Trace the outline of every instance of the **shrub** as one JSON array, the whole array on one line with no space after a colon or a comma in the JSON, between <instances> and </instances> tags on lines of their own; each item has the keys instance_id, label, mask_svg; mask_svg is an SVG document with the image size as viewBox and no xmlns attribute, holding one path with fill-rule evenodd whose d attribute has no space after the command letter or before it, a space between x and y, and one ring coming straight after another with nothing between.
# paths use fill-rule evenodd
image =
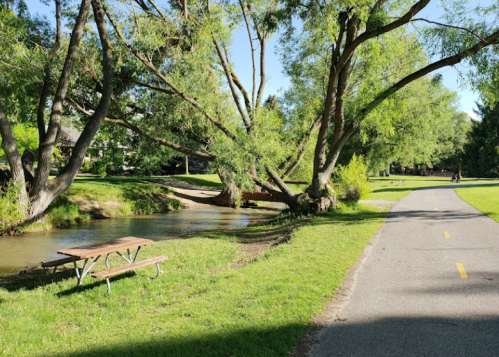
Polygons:
<instances>
[{"instance_id":1,"label":"shrub","mask_svg":"<svg viewBox=\"0 0 499 357\"><path fill-rule=\"evenodd\" d=\"M339 165L338 170L338 174L337 174L340 191L342 195L342 199L347 202L358 202L360 199L368 197L371 191L367 181L367 167L364 162L362 157L357 157L355 154L348 165L344 167Z\"/></svg>"},{"instance_id":2,"label":"shrub","mask_svg":"<svg viewBox=\"0 0 499 357\"><path fill-rule=\"evenodd\" d=\"M10 181L7 187L7 192L0 191L0 234L11 233L18 224L22 222L26 215L26 211L27 207L22 205L19 201L19 194L21 189L26 189L21 185L14 185L12 180Z\"/></svg>"},{"instance_id":3,"label":"shrub","mask_svg":"<svg viewBox=\"0 0 499 357\"><path fill-rule=\"evenodd\" d=\"M87 213L83 213L79 211L79 204L70 202L66 196L59 196L48 208L46 217L51 226L56 227L63 227L73 225L80 222L89 220L91 216Z\"/></svg>"}]
</instances>

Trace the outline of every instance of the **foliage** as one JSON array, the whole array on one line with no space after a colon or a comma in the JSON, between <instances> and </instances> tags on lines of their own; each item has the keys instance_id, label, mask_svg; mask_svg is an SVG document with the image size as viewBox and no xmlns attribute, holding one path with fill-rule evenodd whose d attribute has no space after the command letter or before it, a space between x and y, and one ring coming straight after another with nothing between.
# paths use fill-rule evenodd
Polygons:
<instances>
[{"instance_id":1,"label":"foliage","mask_svg":"<svg viewBox=\"0 0 499 357\"><path fill-rule=\"evenodd\" d=\"M107 175L107 164L105 160L102 160L101 159L93 161L90 167L90 172L94 174L98 175L102 177L106 177Z\"/></svg>"},{"instance_id":2,"label":"foliage","mask_svg":"<svg viewBox=\"0 0 499 357\"><path fill-rule=\"evenodd\" d=\"M375 172L386 169L391 163L395 162L404 167L413 167L417 165L432 167L437 163L446 160L451 163L450 158L456 156L464 144L463 139L466 135L468 121L466 113L458 113L457 108L457 95L447 89L438 82L427 79L422 79L398 92L385 102L368 118L362 123L360 130L353 135L340 155L339 162L344 164L355 154L365 156L370 172Z\"/></svg>"},{"instance_id":3,"label":"foliage","mask_svg":"<svg viewBox=\"0 0 499 357\"><path fill-rule=\"evenodd\" d=\"M60 196L56 198L48 208L46 218L49 225L53 227L63 227L72 225L77 224L84 221L88 221L91 217L89 213L85 213L80 211L78 204L70 202L67 196Z\"/></svg>"},{"instance_id":4,"label":"foliage","mask_svg":"<svg viewBox=\"0 0 499 357\"><path fill-rule=\"evenodd\" d=\"M15 137L19 152L22 153L26 150L36 150L38 146L38 132L36 128L31 127L24 123L20 123L12 127L12 130ZM0 148L0 157L3 157L5 155L4 151Z\"/></svg>"},{"instance_id":5,"label":"foliage","mask_svg":"<svg viewBox=\"0 0 499 357\"><path fill-rule=\"evenodd\" d=\"M367 173L368 169L362 157L358 157L354 154L350 162L347 166L338 165L338 181L339 187L343 196L343 200L347 202L356 202L369 196L371 191L368 182Z\"/></svg>"},{"instance_id":6,"label":"foliage","mask_svg":"<svg viewBox=\"0 0 499 357\"><path fill-rule=\"evenodd\" d=\"M479 105L478 114L481 120L474 120L468 136L468 143L464 145L463 164L463 171L466 176L483 177L499 177L499 106L492 107Z\"/></svg>"},{"instance_id":7,"label":"foliage","mask_svg":"<svg viewBox=\"0 0 499 357\"><path fill-rule=\"evenodd\" d=\"M5 187L7 191L0 190L0 235L2 234L9 233L13 230L15 226L23 221L26 215L26 207L20 202L19 197L19 191L26 188L19 185L15 186L11 180Z\"/></svg>"}]
</instances>

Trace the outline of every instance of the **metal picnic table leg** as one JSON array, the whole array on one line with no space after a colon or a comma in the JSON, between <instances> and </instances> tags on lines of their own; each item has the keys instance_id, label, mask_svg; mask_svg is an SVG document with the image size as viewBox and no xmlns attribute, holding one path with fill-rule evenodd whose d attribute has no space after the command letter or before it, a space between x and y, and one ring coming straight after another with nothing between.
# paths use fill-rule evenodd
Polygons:
<instances>
[{"instance_id":1,"label":"metal picnic table leg","mask_svg":"<svg viewBox=\"0 0 499 357\"><path fill-rule=\"evenodd\" d=\"M87 264L89 259L87 258L85 259L81 274L78 277L78 285L80 286L82 285L82 281L85 276L90 270L100 257L100 255L95 258L95 259L87 269L86 266Z\"/></svg>"},{"instance_id":2,"label":"metal picnic table leg","mask_svg":"<svg viewBox=\"0 0 499 357\"><path fill-rule=\"evenodd\" d=\"M110 253L109 252L106 256L106 260L105 263L108 268L110 268L110 266L108 262L109 257Z\"/></svg>"}]
</instances>

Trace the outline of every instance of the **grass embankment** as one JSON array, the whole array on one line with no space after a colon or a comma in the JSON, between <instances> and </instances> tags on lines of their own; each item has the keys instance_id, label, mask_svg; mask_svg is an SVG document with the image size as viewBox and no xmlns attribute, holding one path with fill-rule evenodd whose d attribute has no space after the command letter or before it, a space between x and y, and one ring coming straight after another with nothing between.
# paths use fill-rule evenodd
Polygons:
<instances>
[{"instance_id":1,"label":"grass embankment","mask_svg":"<svg viewBox=\"0 0 499 357\"><path fill-rule=\"evenodd\" d=\"M402 176L392 175L389 177L370 177L369 182L372 192L368 200L386 200L395 201L405 196L411 192L417 189L428 187L454 185L458 185L460 184L451 183L449 178L430 176ZM461 184L482 183L492 183L499 181L496 179L483 179L465 178L461 180Z\"/></svg>"},{"instance_id":2,"label":"grass embankment","mask_svg":"<svg viewBox=\"0 0 499 357\"><path fill-rule=\"evenodd\" d=\"M459 197L469 204L473 206L489 217L499 222L499 183L494 185L488 185L469 187L465 187L456 189L456 193L460 196Z\"/></svg>"},{"instance_id":3,"label":"grass embankment","mask_svg":"<svg viewBox=\"0 0 499 357\"><path fill-rule=\"evenodd\" d=\"M129 215L159 213L181 208L181 203L177 200L167 196L172 193L166 186L154 185L154 182L165 181L159 179L151 178L119 177L113 178L77 177L69 189L52 203L46 213L47 227L62 227L97 218L120 217ZM30 229L40 228L35 226Z\"/></svg>"},{"instance_id":4,"label":"grass embankment","mask_svg":"<svg viewBox=\"0 0 499 357\"><path fill-rule=\"evenodd\" d=\"M339 212L316 216L309 220L286 220L281 217L273 223L225 232L206 232L193 239L158 242L143 249L141 259L162 254L169 256L169 260L162 264L163 275L154 280L128 274L118 277L111 282L112 292L107 297L105 281L93 282L89 276L82 288L75 288L75 279L63 279L58 285L49 283L47 278L41 277L8 284L0 284L1 325L0 350L6 356L210 356L287 356L300 337L313 316L320 313L326 302L332 299L335 291L374 234L382 225L386 213L367 207L360 207L355 210L345 207ZM257 257L251 247L265 244L269 246L281 242ZM104 269L104 262L98 261L95 271ZM156 267L148 267L148 273L152 275Z\"/></svg>"}]
</instances>

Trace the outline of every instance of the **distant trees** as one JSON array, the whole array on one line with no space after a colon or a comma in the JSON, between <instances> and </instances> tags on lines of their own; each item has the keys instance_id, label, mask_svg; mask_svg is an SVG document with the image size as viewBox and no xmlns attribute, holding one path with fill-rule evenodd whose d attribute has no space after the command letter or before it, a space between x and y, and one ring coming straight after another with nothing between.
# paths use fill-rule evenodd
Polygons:
<instances>
[{"instance_id":1,"label":"distant trees","mask_svg":"<svg viewBox=\"0 0 499 357\"><path fill-rule=\"evenodd\" d=\"M470 122L466 113L461 113L456 109L458 104L456 94L444 87L437 78L424 78L392 96L390 105L382 106L380 111L368 118L351 137L340 154L339 161L343 165L349 162L353 154L364 156L371 172L385 170L393 162L405 167L421 166L430 168L437 164L444 162L452 166L458 165L455 161L464 144Z\"/></svg>"},{"instance_id":2,"label":"distant trees","mask_svg":"<svg viewBox=\"0 0 499 357\"><path fill-rule=\"evenodd\" d=\"M473 120L471 131L468 136L468 143L464 146L463 163L463 171L467 176L488 178L499 177L499 106L497 103L495 106L485 105L478 105L478 109L477 113L481 120Z\"/></svg>"}]
</instances>

